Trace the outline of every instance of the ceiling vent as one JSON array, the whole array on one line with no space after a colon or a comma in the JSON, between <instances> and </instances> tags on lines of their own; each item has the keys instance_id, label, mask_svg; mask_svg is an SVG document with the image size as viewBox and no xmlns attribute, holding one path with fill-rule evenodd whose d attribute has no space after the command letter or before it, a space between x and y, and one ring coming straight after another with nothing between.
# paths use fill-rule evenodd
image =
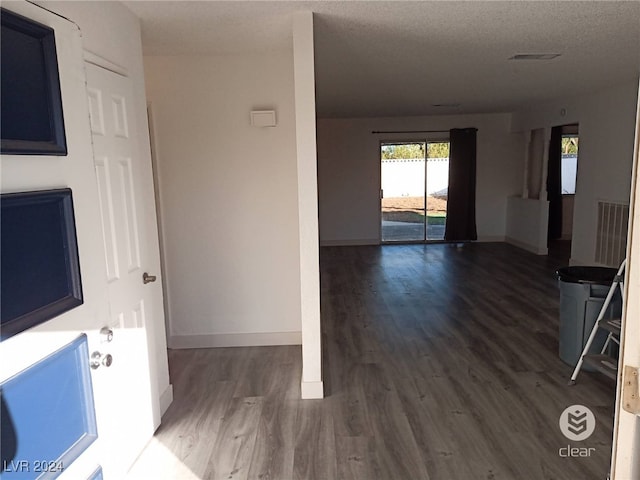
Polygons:
<instances>
[{"instance_id":1,"label":"ceiling vent","mask_svg":"<svg viewBox=\"0 0 640 480\"><path fill-rule=\"evenodd\" d=\"M517 54L509 58L509 60L550 60L560 56L562 54L554 53L547 53L543 54Z\"/></svg>"},{"instance_id":2,"label":"ceiling vent","mask_svg":"<svg viewBox=\"0 0 640 480\"><path fill-rule=\"evenodd\" d=\"M432 104L432 107L447 108L455 108L460 107L460 104L458 103L441 103L437 104Z\"/></svg>"}]
</instances>

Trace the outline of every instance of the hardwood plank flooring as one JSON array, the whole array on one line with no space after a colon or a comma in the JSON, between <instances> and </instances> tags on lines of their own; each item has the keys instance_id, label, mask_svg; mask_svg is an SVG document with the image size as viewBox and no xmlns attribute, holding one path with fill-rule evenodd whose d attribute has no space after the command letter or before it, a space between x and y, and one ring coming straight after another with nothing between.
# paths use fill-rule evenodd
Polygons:
<instances>
[{"instance_id":1,"label":"hardwood plank flooring","mask_svg":"<svg viewBox=\"0 0 640 480\"><path fill-rule=\"evenodd\" d=\"M470 244L460 248L444 244L322 248L321 253L321 276L324 400L300 401L301 353L299 346L177 350L169 351L170 371L176 397L153 441L130 472L130 479L153 479L385 480L389 479L470 480L480 479L585 480L606 478L610 456L615 385L599 374L581 373L577 386L566 386L572 370L558 359L558 317L559 295L554 270L567 263L561 256L538 257L505 244ZM590 407L598 418L595 433L583 442L569 442L560 432L557 420L566 406L578 403ZM558 450L568 445L593 448L589 457L562 458Z\"/></svg>"}]
</instances>

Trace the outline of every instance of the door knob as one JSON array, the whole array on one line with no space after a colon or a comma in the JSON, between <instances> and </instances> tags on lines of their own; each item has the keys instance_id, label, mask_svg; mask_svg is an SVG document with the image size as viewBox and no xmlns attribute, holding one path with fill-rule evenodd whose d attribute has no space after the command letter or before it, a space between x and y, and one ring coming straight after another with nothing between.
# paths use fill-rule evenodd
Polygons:
<instances>
[{"instance_id":1,"label":"door knob","mask_svg":"<svg viewBox=\"0 0 640 480\"><path fill-rule=\"evenodd\" d=\"M108 327L104 327L100 330L100 334L103 342L107 342L108 343L112 341L113 339L113 330Z\"/></svg>"},{"instance_id":2,"label":"door knob","mask_svg":"<svg viewBox=\"0 0 640 480\"><path fill-rule=\"evenodd\" d=\"M95 370L102 365L106 367L110 367L113 363L113 359L111 354L103 354L98 351L94 351L91 356L91 360L90 364L91 368Z\"/></svg>"},{"instance_id":3,"label":"door knob","mask_svg":"<svg viewBox=\"0 0 640 480\"><path fill-rule=\"evenodd\" d=\"M150 275L146 272L144 272L142 277L143 281L143 284L146 284L151 283L156 281L157 277L154 275Z\"/></svg>"}]
</instances>

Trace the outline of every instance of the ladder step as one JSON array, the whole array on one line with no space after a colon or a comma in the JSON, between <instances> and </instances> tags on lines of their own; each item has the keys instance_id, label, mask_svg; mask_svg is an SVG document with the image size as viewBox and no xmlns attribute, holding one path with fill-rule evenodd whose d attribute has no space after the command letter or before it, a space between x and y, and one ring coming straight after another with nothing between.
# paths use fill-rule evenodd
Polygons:
<instances>
[{"instance_id":1,"label":"ladder step","mask_svg":"<svg viewBox=\"0 0 640 480\"><path fill-rule=\"evenodd\" d=\"M587 364L617 382L617 367L618 361L614 358L603 354L597 355L585 355L590 349L595 338L599 328L603 328L609 332L604 345L609 345L611 341L620 345L621 325L621 320L617 319L603 319L594 323L588 338L583 347L580 359L575 367L570 379L569 384L574 385L578 375L583 364ZM622 293L624 293L622 281L626 265L626 259L624 259L619 268L600 310L597 318L602 318L609 307L614 294L619 286Z\"/></svg>"},{"instance_id":2,"label":"ladder step","mask_svg":"<svg viewBox=\"0 0 640 480\"><path fill-rule=\"evenodd\" d=\"M599 327L604 329L610 332L619 337L621 332L621 319L604 319L599 322Z\"/></svg>"},{"instance_id":3,"label":"ladder step","mask_svg":"<svg viewBox=\"0 0 640 480\"><path fill-rule=\"evenodd\" d=\"M583 360L585 364L592 366L600 372L612 379L615 380L617 379L617 360L607 355L599 354L592 355L585 355Z\"/></svg>"}]
</instances>

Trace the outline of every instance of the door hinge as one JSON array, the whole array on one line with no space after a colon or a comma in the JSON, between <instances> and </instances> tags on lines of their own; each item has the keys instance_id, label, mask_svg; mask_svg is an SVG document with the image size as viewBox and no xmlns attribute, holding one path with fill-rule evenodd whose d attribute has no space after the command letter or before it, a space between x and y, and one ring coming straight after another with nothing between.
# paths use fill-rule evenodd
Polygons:
<instances>
[{"instance_id":1,"label":"door hinge","mask_svg":"<svg viewBox=\"0 0 640 480\"><path fill-rule=\"evenodd\" d=\"M640 400L639 393L638 368L625 365L623 372L623 393L622 391L623 399L623 409L628 412L636 415L640 414Z\"/></svg>"}]
</instances>

